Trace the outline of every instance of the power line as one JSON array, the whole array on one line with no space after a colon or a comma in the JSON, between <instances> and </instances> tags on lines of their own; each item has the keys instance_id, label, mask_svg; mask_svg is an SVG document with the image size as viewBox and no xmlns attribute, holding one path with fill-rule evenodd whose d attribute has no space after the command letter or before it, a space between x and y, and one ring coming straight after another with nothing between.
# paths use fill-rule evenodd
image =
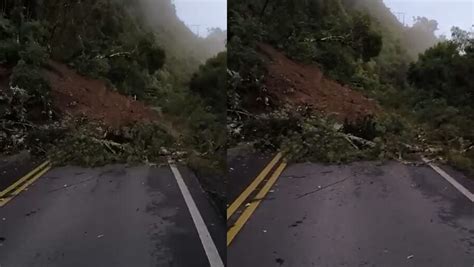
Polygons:
<instances>
[{"instance_id":1,"label":"power line","mask_svg":"<svg viewBox=\"0 0 474 267\"><path fill-rule=\"evenodd\" d=\"M394 12L394 14L398 17L396 18L400 21L402 21L404 27L405 25L406 27L405 23L405 13L403 12Z\"/></svg>"}]
</instances>

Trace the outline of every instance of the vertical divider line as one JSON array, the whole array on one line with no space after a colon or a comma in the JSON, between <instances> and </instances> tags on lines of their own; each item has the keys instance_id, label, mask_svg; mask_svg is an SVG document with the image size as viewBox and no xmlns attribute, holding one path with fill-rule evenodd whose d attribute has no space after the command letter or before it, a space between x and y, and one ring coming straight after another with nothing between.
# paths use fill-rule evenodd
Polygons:
<instances>
[{"instance_id":1,"label":"vertical divider line","mask_svg":"<svg viewBox=\"0 0 474 267\"><path fill-rule=\"evenodd\" d=\"M189 190L184 181L180 172L175 164L170 164L171 170L176 180L194 223L200 239L210 264L210 267L223 267L224 265L222 260L218 252L214 242L200 213L191 195Z\"/></svg>"}]
</instances>

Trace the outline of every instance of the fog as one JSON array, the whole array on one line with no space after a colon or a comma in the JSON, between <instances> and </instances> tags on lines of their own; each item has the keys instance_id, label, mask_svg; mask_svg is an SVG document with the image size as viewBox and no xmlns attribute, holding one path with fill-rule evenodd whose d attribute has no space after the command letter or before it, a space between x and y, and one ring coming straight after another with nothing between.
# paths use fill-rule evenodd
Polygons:
<instances>
[{"instance_id":1,"label":"fog","mask_svg":"<svg viewBox=\"0 0 474 267\"><path fill-rule=\"evenodd\" d=\"M178 17L176 8L171 0L138 0L141 12L145 20L156 33L160 43L164 46L168 53L175 57L185 58L192 57L202 62L206 59L216 54L221 51L225 50L226 32L216 31L208 38L199 37ZM201 14L205 14L205 16L214 16L210 13L216 11L211 9L208 14L202 10ZM204 27L209 22L202 22ZM210 21L211 28L214 24ZM207 33L207 28L202 31ZM200 23L198 21L192 23Z\"/></svg>"},{"instance_id":2,"label":"fog","mask_svg":"<svg viewBox=\"0 0 474 267\"><path fill-rule=\"evenodd\" d=\"M465 30L469 30L474 23L474 1L470 0L384 0L385 4L394 12L399 12L398 17L402 22L404 14L406 24L411 25L413 24L413 17L422 16L438 21L438 29L436 32L437 36L443 35L450 36L450 31L453 26L457 26Z\"/></svg>"},{"instance_id":3,"label":"fog","mask_svg":"<svg viewBox=\"0 0 474 267\"><path fill-rule=\"evenodd\" d=\"M174 2L178 16L185 24L189 26L194 33L204 37L208 35L208 28L219 28L223 30L227 29L227 0L175 0Z\"/></svg>"},{"instance_id":4,"label":"fog","mask_svg":"<svg viewBox=\"0 0 474 267\"><path fill-rule=\"evenodd\" d=\"M401 0L344 0L349 3L360 8L368 11L380 23L382 30L390 32L391 39L384 40L386 44L393 43L399 41L401 45L408 53L411 59L416 59L418 55L434 45L440 41L438 34L438 28L447 29L446 35L450 36L449 28L454 25L444 22L441 25L438 20L439 18L442 22L445 17L438 16L434 18L429 16L437 7L446 6L439 4L442 1L427 1L418 0L419 4L424 4L425 9L421 9L407 8L410 13L405 13L405 22L403 25L403 16L397 12L405 12ZM460 24L470 20L461 18L458 21ZM407 1L406 5L413 7L412 1ZM388 1L392 4L396 2L400 5L388 5ZM453 10L446 9L448 13ZM384 46L386 49L389 45Z\"/></svg>"}]
</instances>

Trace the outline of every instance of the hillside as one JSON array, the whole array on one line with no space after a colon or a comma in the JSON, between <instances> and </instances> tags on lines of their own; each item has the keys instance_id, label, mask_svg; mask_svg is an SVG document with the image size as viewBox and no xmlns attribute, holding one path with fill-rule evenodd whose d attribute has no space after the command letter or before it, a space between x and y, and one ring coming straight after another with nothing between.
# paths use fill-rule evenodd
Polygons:
<instances>
[{"instance_id":1,"label":"hillside","mask_svg":"<svg viewBox=\"0 0 474 267\"><path fill-rule=\"evenodd\" d=\"M43 72L51 87L51 94L53 105L61 115L65 116L80 117L82 116L91 120L97 120L112 128L118 128L139 122L150 122L157 121L159 117L157 113L139 101L135 100L131 97L124 96L114 91L104 81L84 77L78 74L66 66L60 63L50 62L48 65L48 69Z\"/></svg>"},{"instance_id":2,"label":"hillside","mask_svg":"<svg viewBox=\"0 0 474 267\"><path fill-rule=\"evenodd\" d=\"M216 32L215 38L202 39L196 36L179 20L170 0L136 2L124 0L76 1L1 1L0 6L0 87L2 94L0 101L0 119L3 127L0 131L0 146L3 154L13 154L25 149L36 155L49 157L61 164L99 165L116 162L136 162L161 163L171 157L191 163L199 161L203 168L223 163L216 153L218 137L214 143L203 144L201 136L220 135L218 115L207 109L205 97L192 90L189 85L195 75L206 75L207 70L198 68L225 48L222 35ZM195 130L203 124L210 125L206 133ZM208 87L209 93L218 88Z\"/></svg>"},{"instance_id":3,"label":"hillside","mask_svg":"<svg viewBox=\"0 0 474 267\"><path fill-rule=\"evenodd\" d=\"M308 106L314 111L333 117L341 122L350 121L355 122L376 114L378 108L374 100L370 100L361 93L325 77L321 71L317 66L301 64L293 61L280 52L265 44L261 44L257 47L266 58L265 62L268 73L265 77L264 82L265 87L270 89L268 92L273 105L278 106L283 106L287 104L298 106Z\"/></svg>"},{"instance_id":4,"label":"hillside","mask_svg":"<svg viewBox=\"0 0 474 267\"><path fill-rule=\"evenodd\" d=\"M324 1L320 0L284 2L268 0L231 2L229 14L229 55L236 60L229 61L230 77L228 96L229 113L228 128L230 146L251 142L258 149L284 151L291 160L300 161L342 162L363 159L395 159L405 162L417 158L421 155L446 162L464 171L474 172L472 100L473 84L468 78L472 72L472 56L474 41L473 34L454 27L451 40L440 41L434 34L438 23L428 18L418 17L412 27L402 25L385 5L383 1L349 0Z\"/></svg>"},{"instance_id":5,"label":"hillside","mask_svg":"<svg viewBox=\"0 0 474 267\"><path fill-rule=\"evenodd\" d=\"M418 55L434 45L439 41L434 32L437 28L437 22L428 18L422 17L417 17L414 25L410 27L402 24L392 12L384 3L383 0L344 0L345 3L349 8L364 11L371 15L379 24L382 31L386 31L390 33L384 35L386 48L390 47L389 42L399 42L401 46L408 54L411 60L417 60Z\"/></svg>"}]
</instances>

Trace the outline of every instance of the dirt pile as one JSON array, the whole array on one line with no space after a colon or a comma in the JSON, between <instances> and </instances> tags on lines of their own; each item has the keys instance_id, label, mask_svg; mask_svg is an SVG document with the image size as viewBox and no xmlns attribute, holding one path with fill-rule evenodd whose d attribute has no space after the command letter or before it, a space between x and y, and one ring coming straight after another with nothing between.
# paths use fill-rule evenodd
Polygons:
<instances>
[{"instance_id":1,"label":"dirt pile","mask_svg":"<svg viewBox=\"0 0 474 267\"><path fill-rule=\"evenodd\" d=\"M375 101L367 98L362 94L325 77L319 68L314 65L307 65L296 62L286 57L284 54L265 44L259 44L259 51L266 56L268 73L265 78L264 82L270 96L274 100L280 103L288 103L296 105L307 105L318 111L342 121L346 120L351 121L356 121L367 116L375 115L379 109Z\"/></svg>"},{"instance_id":2,"label":"dirt pile","mask_svg":"<svg viewBox=\"0 0 474 267\"><path fill-rule=\"evenodd\" d=\"M114 91L103 81L88 78L80 75L62 63L50 62L48 68L44 73L50 84L54 105L61 113L73 116L83 116L93 120L98 120L111 127L115 128L137 122L146 122L158 120L158 114L140 102Z\"/></svg>"}]
</instances>

